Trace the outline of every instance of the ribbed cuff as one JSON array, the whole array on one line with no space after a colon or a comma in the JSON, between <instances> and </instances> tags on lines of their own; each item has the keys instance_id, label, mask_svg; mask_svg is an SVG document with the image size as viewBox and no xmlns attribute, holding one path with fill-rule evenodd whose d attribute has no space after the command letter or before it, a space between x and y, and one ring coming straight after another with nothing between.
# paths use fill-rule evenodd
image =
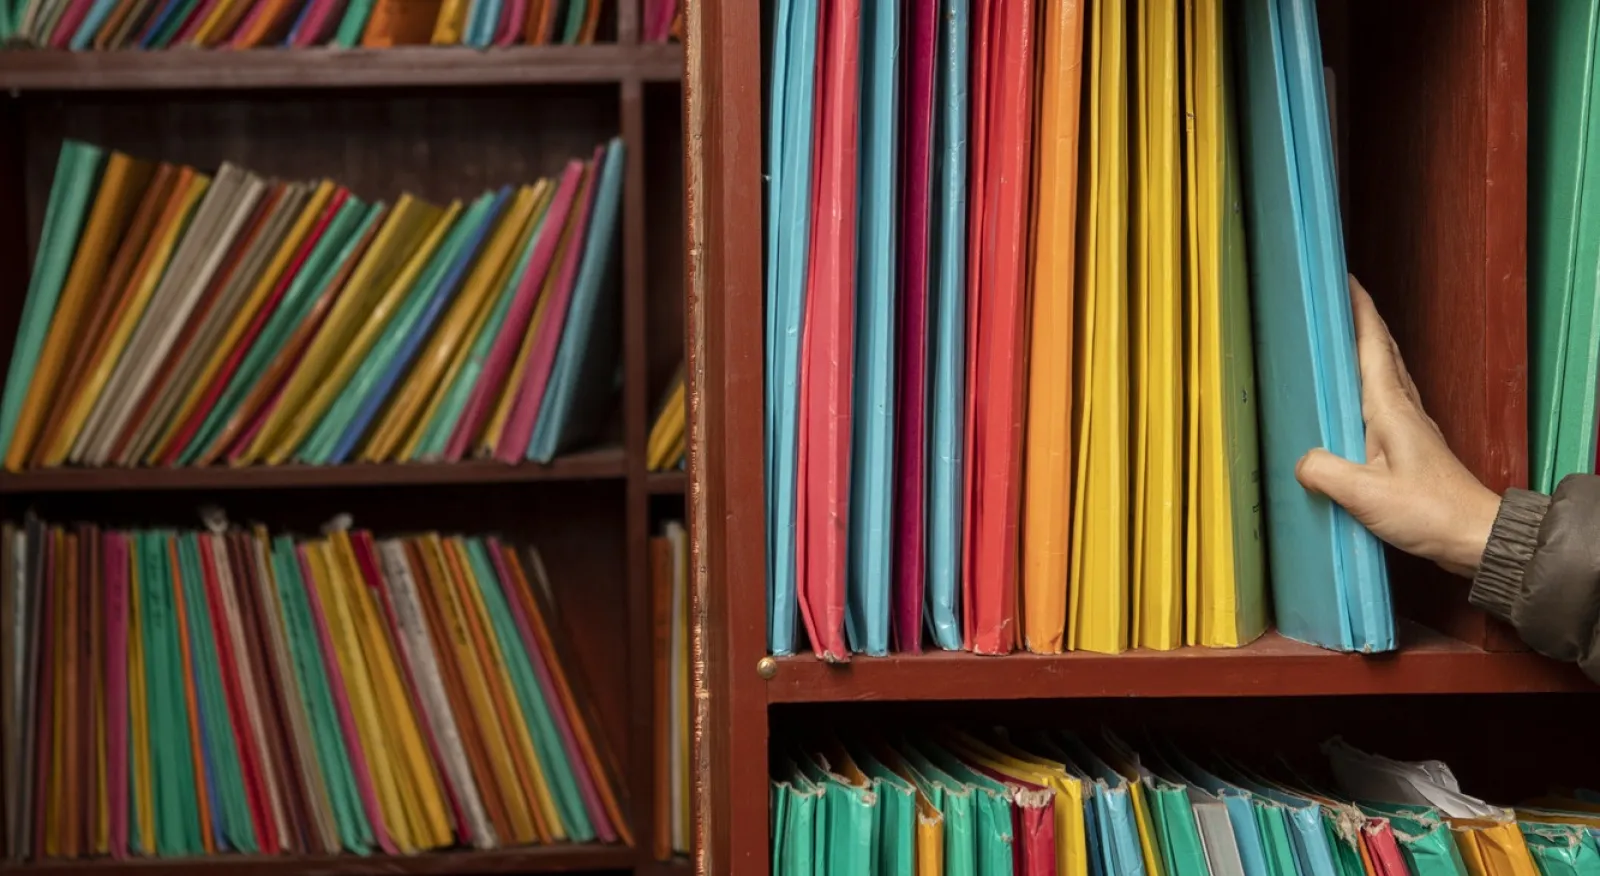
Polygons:
<instances>
[{"instance_id":1,"label":"ribbed cuff","mask_svg":"<svg viewBox=\"0 0 1600 876\"><path fill-rule=\"evenodd\" d=\"M1542 494L1521 490L1508 490L1501 503L1469 594L1469 603L1504 621L1510 622L1513 607L1522 593L1524 573L1537 547L1539 531L1550 504L1550 498Z\"/></svg>"}]
</instances>

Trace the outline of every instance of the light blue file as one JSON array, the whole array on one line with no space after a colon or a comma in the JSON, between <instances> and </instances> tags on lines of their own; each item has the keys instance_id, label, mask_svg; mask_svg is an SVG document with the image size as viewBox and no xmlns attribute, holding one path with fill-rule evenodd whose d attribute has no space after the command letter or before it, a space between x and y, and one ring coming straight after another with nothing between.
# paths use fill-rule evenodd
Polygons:
<instances>
[{"instance_id":1,"label":"light blue file","mask_svg":"<svg viewBox=\"0 0 1600 876\"><path fill-rule=\"evenodd\" d=\"M1301 876L1339 876L1340 871L1323 825L1321 805L1316 802L1257 781L1238 770L1230 770L1228 776L1237 786L1249 791L1259 799L1273 802L1282 807L1292 831L1293 846L1297 863L1297 869Z\"/></svg>"},{"instance_id":2,"label":"light blue file","mask_svg":"<svg viewBox=\"0 0 1600 876\"><path fill-rule=\"evenodd\" d=\"M766 391L767 410L766 467L769 502L767 519L768 647L775 655L794 654L797 616L795 565L796 464L798 431L799 356L803 320L811 210L812 141L816 67L818 8L812 0L778 0L775 26L769 115L768 172L768 234L766 258Z\"/></svg>"},{"instance_id":3,"label":"light blue file","mask_svg":"<svg viewBox=\"0 0 1600 876\"><path fill-rule=\"evenodd\" d=\"M862 5L862 91L858 247L855 297L856 328L852 414L851 492L848 546L846 629L851 649L875 656L887 655L890 631L891 557L893 548L896 328L896 249L899 93L900 0L879 0Z\"/></svg>"},{"instance_id":4,"label":"light blue file","mask_svg":"<svg viewBox=\"0 0 1600 876\"><path fill-rule=\"evenodd\" d=\"M1308 494L1293 477L1297 461L1316 446L1358 463L1365 459L1360 390L1314 0L1243 0L1244 89L1251 271L1272 577L1277 627L1291 638L1334 649L1368 652L1392 650L1397 644L1381 542L1328 500Z\"/></svg>"},{"instance_id":5,"label":"light blue file","mask_svg":"<svg viewBox=\"0 0 1600 876\"><path fill-rule=\"evenodd\" d=\"M945 650L960 650L963 644L960 605L965 392L967 155L969 0L941 0L942 26L938 41L934 87L936 119L933 131L933 184L931 188L929 256L935 268L930 277L931 351L927 507L927 592L923 610L935 644Z\"/></svg>"},{"instance_id":6,"label":"light blue file","mask_svg":"<svg viewBox=\"0 0 1600 876\"><path fill-rule=\"evenodd\" d=\"M1103 869L1106 876L1145 876L1146 872L1135 814L1127 779L1111 767L1079 740L1069 734L1059 733L1051 737L1062 753L1070 759L1063 762L1087 777L1092 786L1096 812L1094 826L1097 831Z\"/></svg>"}]
</instances>

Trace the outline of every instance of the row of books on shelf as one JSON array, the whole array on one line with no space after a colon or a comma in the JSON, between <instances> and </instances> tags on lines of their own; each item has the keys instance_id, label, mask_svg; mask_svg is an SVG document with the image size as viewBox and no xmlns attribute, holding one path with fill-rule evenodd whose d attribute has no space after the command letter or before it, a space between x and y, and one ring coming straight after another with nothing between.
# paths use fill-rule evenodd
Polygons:
<instances>
[{"instance_id":1,"label":"row of books on shelf","mask_svg":"<svg viewBox=\"0 0 1600 876\"><path fill-rule=\"evenodd\" d=\"M682 522L666 522L660 535L651 538L650 551L652 600L655 631L654 725L655 729L655 856L662 860L691 853L691 790L692 786L690 665L692 649L690 641L688 579L688 537Z\"/></svg>"},{"instance_id":2,"label":"row of books on shelf","mask_svg":"<svg viewBox=\"0 0 1600 876\"><path fill-rule=\"evenodd\" d=\"M1219 754L1204 757L1161 738L1143 737L1136 749L1109 731L1088 740L1058 730L949 730L894 739L850 737L792 746L774 758L771 790L772 872L776 875L846 872L932 876L939 874L1025 874L1029 876L1580 876L1600 875L1600 793L1582 790L1557 793L1512 807L1491 804L1465 793L1447 765L1438 761L1406 762L1366 753L1336 738L1323 746L1324 764L1247 761Z\"/></svg>"},{"instance_id":3,"label":"row of books on shelf","mask_svg":"<svg viewBox=\"0 0 1600 876\"><path fill-rule=\"evenodd\" d=\"M1330 503L1308 497L1292 475L1300 455L1317 446L1360 462L1365 452L1351 302L1341 232L1329 92L1338 90L1322 63L1314 0L1039 3L778 1L768 81L766 320L769 648L784 655L809 646L826 661L934 646L989 654L1243 646L1275 622L1284 635L1333 649L1373 652L1396 646L1388 583L1380 542Z\"/></svg>"},{"instance_id":4,"label":"row of books on shelf","mask_svg":"<svg viewBox=\"0 0 1600 876\"><path fill-rule=\"evenodd\" d=\"M213 511L204 530L126 530L52 525L33 518L3 531L2 620L5 860L253 855L409 854L455 846L483 849L548 843L631 842L604 745L573 676L545 569L536 550L518 550L494 538L427 534L385 539L336 520L320 538L301 538L232 526Z\"/></svg>"},{"instance_id":5,"label":"row of books on shelf","mask_svg":"<svg viewBox=\"0 0 1600 876\"><path fill-rule=\"evenodd\" d=\"M606 0L0 0L0 42L26 47L83 50L157 50L180 47L245 49L261 47L385 48L403 45L462 45L483 48L517 45L590 44L595 41ZM647 34L662 33L656 41L665 41L667 31L650 19ZM653 10L657 17L673 15L673 9Z\"/></svg>"},{"instance_id":6,"label":"row of books on shelf","mask_svg":"<svg viewBox=\"0 0 1600 876\"><path fill-rule=\"evenodd\" d=\"M176 466L497 460L547 462L602 430L616 395L619 301L615 280L624 146L614 139L585 160L572 159L559 175L439 206L408 194L393 202L367 201L332 181L276 181L226 163L214 176L186 166L149 162L74 141L63 147L0 406L0 450L7 470L63 466Z\"/></svg>"},{"instance_id":7,"label":"row of books on shelf","mask_svg":"<svg viewBox=\"0 0 1600 876\"><path fill-rule=\"evenodd\" d=\"M647 443L647 467L649 471L656 472L683 469L686 463L686 416L687 412L685 379L681 367L672 382L652 424Z\"/></svg>"}]
</instances>

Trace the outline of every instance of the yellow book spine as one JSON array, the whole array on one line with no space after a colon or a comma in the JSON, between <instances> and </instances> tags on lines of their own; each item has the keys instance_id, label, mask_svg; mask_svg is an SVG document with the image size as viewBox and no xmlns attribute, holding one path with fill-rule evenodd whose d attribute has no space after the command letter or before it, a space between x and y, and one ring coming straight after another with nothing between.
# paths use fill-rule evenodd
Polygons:
<instances>
[{"instance_id":1,"label":"yellow book spine","mask_svg":"<svg viewBox=\"0 0 1600 876\"><path fill-rule=\"evenodd\" d=\"M418 718L398 668L395 644L388 633L386 622L363 576L348 534L338 530L332 537L350 592L350 600L377 685L376 692L385 704L384 714L392 719L390 736L399 736L401 758L397 758L413 809L413 826L421 847L438 848L451 844L452 833L438 773L423 740Z\"/></svg>"},{"instance_id":2,"label":"yellow book spine","mask_svg":"<svg viewBox=\"0 0 1600 876\"><path fill-rule=\"evenodd\" d=\"M660 470L669 464L673 447L680 444L685 422L685 388L681 378L675 384L666 404L653 425L647 447L647 465L652 470Z\"/></svg>"},{"instance_id":3,"label":"yellow book spine","mask_svg":"<svg viewBox=\"0 0 1600 876\"><path fill-rule=\"evenodd\" d=\"M357 736L372 774L372 780L384 823L396 846L404 853L414 853L417 849L403 806L383 728L386 722L380 717L373 699L373 689L359 645L342 585L328 555L330 550L326 540L307 545L306 552L311 572L311 584L316 590L328 624L329 632L357 729Z\"/></svg>"},{"instance_id":4,"label":"yellow book spine","mask_svg":"<svg viewBox=\"0 0 1600 876\"><path fill-rule=\"evenodd\" d=\"M270 464L279 464L287 458L306 430L289 428L306 420L306 396L326 381L330 359L343 352L360 326L371 319L373 307L440 216L439 209L408 194L400 196L345 284L334 305L283 388L281 398L252 442L244 462L263 459Z\"/></svg>"},{"instance_id":5,"label":"yellow book spine","mask_svg":"<svg viewBox=\"0 0 1600 876\"><path fill-rule=\"evenodd\" d=\"M537 836L525 789L518 780L508 743L483 674L484 670L471 643L463 609L444 558L442 540L435 534L430 534L419 542L445 623L450 628L446 631L463 676L463 683L478 724L483 733L488 753L511 824L512 832L511 841L517 844L531 843Z\"/></svg>"},{"instance_id":6,"label":"yellow book spine","mask_svg":"<svg viewBox=\"0 0 1600 876\"><path fill-rule=\"evenodd\" d=\"M191 418L227 357L232 354L250 323L260 309L334 195L336 188L332 182L322 181L317 186L287 234L278 246L267 266L232 320L165 431L148 458L154 460L168 454L182 427Z\"/></svg>"},{"instance_id":7,"label":"yellow book spine","mask_svg":"<svg viewBox=\"0 0 1600 876\"><path fill-rule=\"evenodd\" d=\"M548 183L542 180L533 187L534 201L533 209L516 239L512 257L506 259L497 274L490 282L488 293L472 319L463 339L434 390L421 416L416 419L398 454L399 460L416 461L420 443L424 439L439 408L449 395L453 385L470 356L473 347L486 327L488 319L504 297L514 294L515 290L509 287L509 281L518 267L518 256L525 251L529 236L536 230L539 217L548 204L547 189Z\"/></svg>"},{"instance_id":8,"label":"yellow book spine","mask_svg":"<svg viewBox=\"0 0 1600 876\"><path fill-rule=\"evenodd\" d=\"M220 37L216 32L222 22L226 20L230 11L242 0L223 0L215 5L191 38L188 44L195 47L208 47L214 44Z\"/></svg>"},{"instance_id":9,"label":"yellow book spine","mask_svg":"<svg viewBox=\"0 0 1600 876\"><path fill-rule=\"evenodd\" d=\"M148 163L135 161L123 153L114 152L109 158L89 217L82 234L21 409L4 464L7 470L20 471L31 453L49 406L56 402L56 382L71 350L68 347L114 253L116 236L149 179L151 167Z\"/></svg>"},{"instance_id":10,"label":"yellow book spine","mask_svg":"<svg viewBox=\"0 0 1600 876\"><path fill-rule=\"evenodd\" d=\"M387 414L362 453L363 462L379 462L393 459L423 403L437 383L440 373L462 341L470 320L480 307L493 279L510 256L512 247L519 238L534 205L533 190L525 186L516 196L448 312L409 374L395 399L390 403Z\"/></svg>"},{"instance_id":11,"label":"yellow book spine","mask_svg":"<svg viewBox=\"0 0 1600 876\"><path fill-rule=\"evenodd\" d=\"M459 45L462 40L469 0L444 0L439 12L430 41L435 45Z\"/></svg>"},{"instance_id":12,"label":"yellow book spine","mask_svg":"<svg viewBox=\"0 0 1600 876\"><path fill-rule=\"evenodd\" d=\"M84 434L85 425L100 402L100 396L161 276L184 226L182 218L188 215L209 183L209 179L185 168L177 190L176 219L165 222L154 251L136 285L125 308L102 349L93 352L96 362L73 401L56 440L45 460L46 466L57 466L79 450Z\"/></svg>"},{"instance_id":13,"label":"yellow book spine","mask_svg":"<svg viewBox=\"0 0 1600 876\"><path fill-rule=\"evenodd\" d=\"M482 583L475 578L464 541L456 537L446 540L445 546L454 556L468 578L462 581L465 609L475 615L485 638L487 647L503 690L510 692L516 691L510 675L506 649L495 633L482 592ZM554 840L566 840L566 831L541 762L532 741L532 733L520 704L513 695L510 702L502 704L515 732L513 741L520 749L533 774L534 785L532 799L539 808Z\"/></svg>"},{"instance_id":14,"label":"yellow book spine","mask_svg":"<svg viewBox=\"0 0 1600 876\"><path fill-rule=\"evenodd\" d=\"M1090 177L1079 189L1085 218L1078 235L1080 350L1076 398L1076 470L1069 586L1068 648L1115 654L1127 648L1129 530L1127 298L1127 173L1126 89L1124 40L1126 11L1122 3L1098 3L1089 53L1089 158L1083 164Z\"/></svg>"}]
</instances>

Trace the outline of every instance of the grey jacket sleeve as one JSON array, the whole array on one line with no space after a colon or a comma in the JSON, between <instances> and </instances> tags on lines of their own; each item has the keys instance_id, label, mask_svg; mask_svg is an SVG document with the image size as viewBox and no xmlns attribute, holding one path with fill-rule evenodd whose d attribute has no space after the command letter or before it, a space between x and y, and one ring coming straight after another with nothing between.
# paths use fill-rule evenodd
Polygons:
<instances>
[{"instance_id":1,"label":"grey jacket sleeve","mask_svg":"<svg viewBox=\"0 0 1600 876\"><path fill-rule=\"evenodd\" d=\"M1600 681L1600 554L1600 476L1576 475L1564 479L1551 497L1520 490L1510 490L1503 499L1469 597L1472 604L1511 624L1532 649L1555 659L1576 662L1590 678Z\"/></svg>"}]
</instances>

